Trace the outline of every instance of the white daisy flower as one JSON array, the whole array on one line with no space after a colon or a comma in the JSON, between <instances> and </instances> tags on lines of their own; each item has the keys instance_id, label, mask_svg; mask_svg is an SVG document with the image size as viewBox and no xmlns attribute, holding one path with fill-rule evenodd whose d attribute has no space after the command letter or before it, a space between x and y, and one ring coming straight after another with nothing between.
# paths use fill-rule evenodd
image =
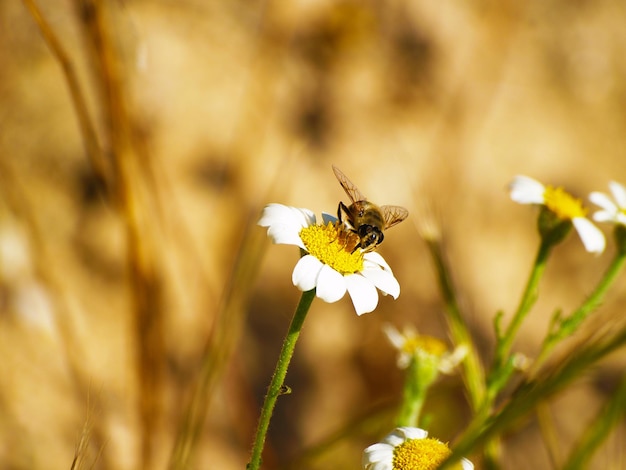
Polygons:
<instances>
[{"instance_id":1,"label":"white daisy flower","mask_svg":"<svg viewBox=\"0 0 626 470\"><path fill-rule=\"evenodd\" d=\"M439 466L452 452L446 444L434 438L428 438L428 432L422 429L413 427L399 427L386 436L382 442L371 445L364 450L361 467L365 470L436 470ZM465 470L471 470L475 467L468 459L461 459L453 468Z\"/></svg>"},{"instance_id":2,"label":"white daisy flower","mask_svg":"<svg viewBox=\"0 0 626 470\"><path fill-rule=\"evenodd\" d=\"M268 228L268 234L276 244L288 244L300 247L306 254L297 262L292 275L293 284L302 291L316 290L316 296L329 303L337 302L348 292L358 315L373 311L378 303L377 287L384 295L388 294L395 298L399 297L400 287L390 268L381 255L375 252L364 253L361 249L355 249L359 238L354 234L344 230L331 215L323 214L323 224L317 224L315 216L310 210L291 207L279 204L270 204L264 209L258 224Z\"/></svg>"},{"instance_id":3,"label":"white daisy flower","mask_svg":"<svg viewBox=\"0 0 626 470\"><path fill-rule=\"evenodd\" d=\"M511 199L521 204L536 204L544 206L561 220L570 220L578 233L587 252L600 253L604 251L606 243L603 233L586 217L587 211L582 205L581 201L575 198L560 187L555 188L549 185L545 185L529 177L520 175L515 177L509 187Z\"/></svg>"},{"instance_id":4,"label":"white daisy flower","mask_svg":"<svg viewBox=\"0 0 626 470\"><path fill-rule=\"evenodd\" d=\"M602 209L593 214L593 219L597 222L609 222L626 226L626 188L619 183L612 181L608 184L614 200L614 202L607 194L600 192L592 192L589 197L590 201L598 206Z\"/></svg>"},{"instance_id":5,"label":"white daisy flower","mask_svg":"<svg viewBox=\"0 0 626 470\"><path fill-rule=\"evenodd\" d=\"M423 361L427 361L434 364L439 372L446 374L451 374L456 366L462 361L467 354L467 347L460 345L451 352L443 341L433 337L425 335L419 335L415 329L410 326L405 327L402 333L393 326L389 324L384 324L383 329L392 345L397 349L399 353L397 363L398 367L403 369L408 367L413 357Z\"/></svg>"}]
</instances>

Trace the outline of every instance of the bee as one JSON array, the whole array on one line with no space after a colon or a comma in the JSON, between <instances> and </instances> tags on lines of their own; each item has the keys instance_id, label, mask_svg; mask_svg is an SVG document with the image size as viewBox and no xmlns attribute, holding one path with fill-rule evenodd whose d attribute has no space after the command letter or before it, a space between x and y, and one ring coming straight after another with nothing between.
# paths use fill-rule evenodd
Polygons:
<instances>
[{"instance_id":1,"label":"bee","mask_svg":"<svg viewBox=\"0 0 626 470\"><path fill-rule=\"evenodd\" d=\"M372 251L384 240L384 231L406 219L409 213L404 207L387 205L379 206L367 200L358 189L337 167L333 165L333 170L337 179L350 199L351 203L348 207L343 202L339 202L337 215L340 223L346 226L348 230L356 234L359 239L359 243L355 248L360 248L366 252Z\"/></svg>"}]
</instances>

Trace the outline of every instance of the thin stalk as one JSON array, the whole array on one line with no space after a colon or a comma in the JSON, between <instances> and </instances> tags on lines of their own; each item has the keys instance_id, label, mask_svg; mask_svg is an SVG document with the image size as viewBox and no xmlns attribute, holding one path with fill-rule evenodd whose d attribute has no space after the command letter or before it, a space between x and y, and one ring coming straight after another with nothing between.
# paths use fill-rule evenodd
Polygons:
<instances>
[{"instance_id":1,"label":"thin stalk","mask_svg":"<svg viewBox=\"0 0 626 470\"><path fill-rule=\"evenodd\" d=\"M315 288L309 291L303 292L282 347L277 364L268 389L261 412L249 463L246 468L249 470L259 470L262 459L262 454L271 417L279 395L283 386L287 371L290 362L302 327L305 319L315 295Z\"/></svg>"},{"instance_id":2,"label":"thin stalk","mask_svg":"<svg viewBox=\"0 0 626 470\"><path fill-rule=\"evenodd\" d=\"M581 306L567 318L558 323L558 328L555 332L551 332L545 340L540 353L533 366L533 370L537 370L545 361L550 353L559 342L572 334L588 316L592 312L600 305L606 293L614 282L622 268L626 259L626 253L618 252L607 269L603 277L592 293L587 298Z\"/></svg>"},{"instance_id":3,"label":"thin stalk","mask_svg":"<svg viewBox=\"0 0 626 470\"><path fill-rule=\"evenodd\" d=\"M406 371L406 377L404 385L402 406L395 424L399 427L407 426L418 427L420 415L425 401L428 389L437 377L438 373L436 368L432 371L427 371L425 367L420 367L419 359L414 357Z\"/></svg>"},{"instance_id":4,"label":"thin stalk","mask_svg":"<svg viewBox=\"0 0 626 470\"><path fill-rule=\"evenodd\" d=\"M527 315L537 299L539 282L542 278L553 243L543 237L540 246L524 292L517 310L506 331L498 340L494 367L492 373L497 372L506 362L518 331Z\"/></svg>"}]
</instances>

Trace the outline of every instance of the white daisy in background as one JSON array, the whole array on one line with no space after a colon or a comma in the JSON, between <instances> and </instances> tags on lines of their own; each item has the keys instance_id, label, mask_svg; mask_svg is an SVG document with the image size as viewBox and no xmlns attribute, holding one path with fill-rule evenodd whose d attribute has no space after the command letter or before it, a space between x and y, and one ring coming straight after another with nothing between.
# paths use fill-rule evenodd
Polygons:
<instances>
[{"instance_id":1,"label":"white daisy in background","mask_svg":"<svg viewBox=\"0 0 626 470\"><path fill-rule=\"evenodd\" d=\"M580 237L586 250L593 253L603 253L606 243L603 233L586 217L588 211L582 205L581 201L566 192L563 188L545 185L527 176L520 175L515 177L509 187L511 200L521 204L536 204L544 206L561 220L570 220Z\"/></svg>"},{"instance_id":2,"label":"white daisy in background","mask_svg":"<svg viewBox=\"0 0 626 470\"><path fill-rule=\"evenodd\" d=\"M593 214L593 219L597 222L609 222L626 226L626 188L619 183L612 181L608 184L614 200L614 202L607 194L600 192L592 192L589 197L590 201L602 209Z\"/></svg>"},{"instance_id":3,"label":"white daisy in background","mask_svg":"<svg viewBox=\"0 0 626 470\"><path fill-rule=\"evenodd\" d=\"M451 374L456 366L464 359L467 354L467 349L464 345L459 346L452 351L449 350L446 343L437 338L425 335L419 335L413 327L408 326L401 332L393 326L389 324L384 324L383 329L390 342L399 352L397 363L398 367L403 369L408 367L411 361L416 358L422 361L427 361L434 364L439 372L446 374Z\"/></svg>"},{"instance_id":4,"label":"white daisy in background","mask_svg":"<svg viewBox=\"0 0 626 470\"><path fill-rule=\"evenodd\" d=\"M373 444L365 449L362 460L362 466L364 470L436 470L439 466L451 453L449 447L444 443L436 439L428 437L428 432L422 429L413 427L399 427L386 436L380 443ZM466 470L471 470L475 467L469 460L463 459L450 468Z\"/></svg>"},{"instance_id":5,"label":"white daisy in background","mask_svg":"<svg viewBox=\"0 0 626 470\"><path fill-rule=\"evenodd\" d=\"M355 249L359 240L355 234L346 231L336 223L337 219L327 214L323 214L323 224L317 224L315 216L312 211L278 204L270 204L264 209L258 224L268 228L268 234L276 244L288 244L300 247L306 253L296 264L292 276L292 283L302 291L316 290L316 296L329 303L337 302L348 292L358 315L373 311L378 303L377 287L383 294L398 298L400 291L400 287L390 268L381 255L375 252L363 253L361 249Z\"/></svg>"}]
</instances>

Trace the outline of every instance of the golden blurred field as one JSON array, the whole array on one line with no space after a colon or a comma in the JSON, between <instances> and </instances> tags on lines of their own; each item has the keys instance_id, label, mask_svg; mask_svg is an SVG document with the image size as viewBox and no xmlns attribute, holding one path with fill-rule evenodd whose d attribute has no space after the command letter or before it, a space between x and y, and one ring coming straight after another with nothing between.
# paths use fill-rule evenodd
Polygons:
<instances>
[{"instance_id":1,"label":"golden blurred field","mask_svg":"<svg viewBox=\"0 0 626 470\"><path fill-rule=\"evenodd\" d=\"M359 469L362 449L388 432L386 419L359 421L363 416L390 413L400 397L401 375L381 324L414 324L422 332L446 338L446 326L431 262L416 227L429 206L439 218L464 310L487 363L493 346L492 319L498 309L510 314L516 306L537 246L534 210L511 203L505 187L516 173L567 188L582 199L592 190L606 191L609 180L626 181L626 5L621 1L344 1L286 2L117 0L38 1L42 16L69 59L64 70L27 7L33 0L0 2L0 302L0 468L49 469L83 468L106 469L166 469L195 389L205 386L196 416L201 425L192 469L245 469L260 406L299 293L291 284L291 272L298 256L296 248L270 245L256 221L265 203L274 202L333 213L345 197L330 168L335 163L375 202L404 205L412 213L408 221L390 230L381 249L403 288L398 301L382 297L377 311L357 318L347 297L335 304L314 302L286 380L294 393L279 399L264 460L268 469ZM608 264L612 250L597 258L585 252L575 234L551 258L538 302L515 348L532 357L556 308L569 311L582 301ZM549 403L559 447L566 453L620 377L626 363L622 353L596 368L567 392ZM452 442L469 418L458 376L441 380L426 407L432 418L431 434ZM553 469L534 417L506 439L505 469ZM594 459L594 468L624 468L624 422ZM623 314L626 289L619 281L598 313L605 318ZM85 99L88 120L79 118L66 72L74 73ZM301 461L303 454L343 429L344 437ZM87 122L93 123L95 139L84 139Z\"/></svg>"}]
</instances>

